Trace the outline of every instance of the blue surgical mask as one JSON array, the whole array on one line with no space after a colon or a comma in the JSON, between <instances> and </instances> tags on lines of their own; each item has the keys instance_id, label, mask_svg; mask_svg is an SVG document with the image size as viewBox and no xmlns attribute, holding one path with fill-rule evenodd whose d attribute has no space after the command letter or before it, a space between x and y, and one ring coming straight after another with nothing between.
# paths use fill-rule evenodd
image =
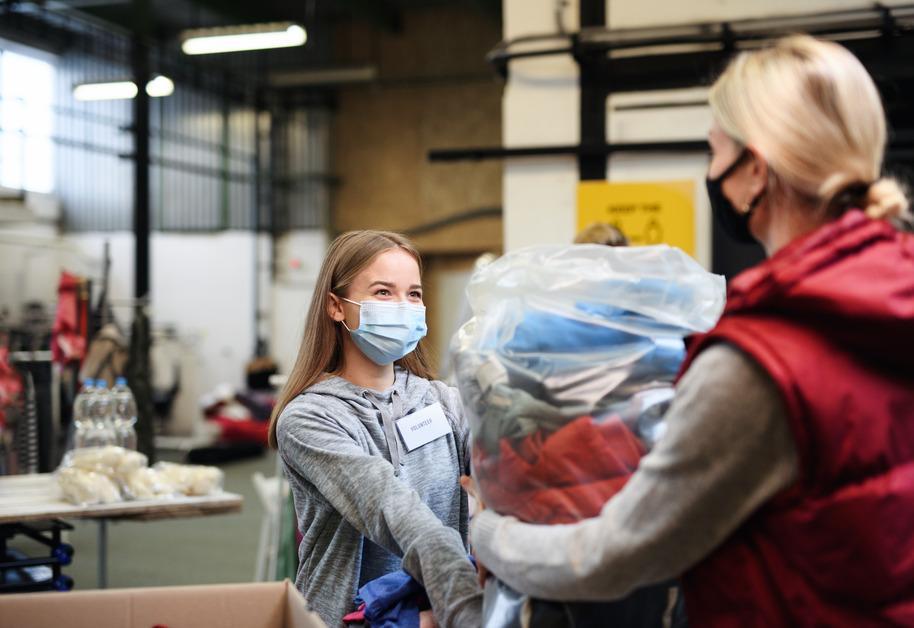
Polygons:
<instances>
[{"instance_id":1,"label":"blue surgical mask","mask_svg":"<svg viewBox=\"0 0 914 628\"><path fill-rule=\"evenodd\" d=\"M381 366L391 364L412 352L427 332L424 306L406 302L364 301L360 303L340 296L345 301L360 306L360 323L357 329L351 330L343 323L358 348L373 362Z\"/></svg>"}]
</instances>

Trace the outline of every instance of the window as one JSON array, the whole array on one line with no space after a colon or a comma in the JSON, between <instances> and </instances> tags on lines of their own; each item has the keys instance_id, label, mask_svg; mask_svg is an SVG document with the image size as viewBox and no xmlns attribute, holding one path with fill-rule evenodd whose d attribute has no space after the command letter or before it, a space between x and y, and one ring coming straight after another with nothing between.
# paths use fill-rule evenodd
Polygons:
<instances>
[{"instance_id":1,"label":"window","mask_svg":"<svg viewBox=\"0 0 914 628\"><path fill-rule=\"evenodd\" d=\"M0 185L9 188L48 193L52 192L54 185L54 174L52 144L54 67L48 62L20 54L3 50L0 54Z\"/></svg>"}]
</instances>

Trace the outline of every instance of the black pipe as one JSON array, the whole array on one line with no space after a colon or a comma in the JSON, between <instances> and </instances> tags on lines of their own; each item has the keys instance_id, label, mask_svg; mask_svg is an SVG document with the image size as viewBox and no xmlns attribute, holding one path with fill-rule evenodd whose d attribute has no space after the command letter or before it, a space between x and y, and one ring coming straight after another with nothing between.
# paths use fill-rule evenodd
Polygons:
<instances>
[{"instance_id":1,"label":"black pipe","mask_svg":"<svg viewBox=\"0 0 914 628\"><path fill-rule=\"evenodd\" d=\"M473 160L482 160L563 155L578 156L605 156L618 152L648 153L653 152L706 152L709 144L703 140L628 143L539 146L509 148L497 147L477 147L454 149L438 149L429 151L428 158L430 162L447 162Z\"/></svg>"},{"instance_id":2,"label":"black pipe","mask_svg":"<svg viewBox=\"0 0 914 628\"><path fill-rule=\"evenodd\" d=\"M597 144L605 141L608 115L606 104L608 93L604 81L611 78L601 59L595 58L594 53L585 51L578 45L579 41L576 35L574 39L575 59L579 66L580 101L579 120L579 136L582 144ZM606 178L608 153L578 153L579 180L602 180ZM581 0L579 7L579 20L582 28L606 26L606 0Z\"/></svg>"},{"instance_id":3,"label":"black pipe","mask_svg":"<svg viewBox=\"0 0 914 628\"><path fill-rule=\"evenodd\" d=\"M789 17L790 23L779 28L771 28L772 18L756 18L720 23L707 23L686 25L696 28L694 33L682 34L683 25L645 29L630 29L631 33L645 32L643 36L620 37L614 41L596 39L595 34L610 36L619 33L597 27L593 24L582 23L582 31L572 47L551 47L538 50L527 50L513 53L509 51L513 44L541 40L545 41L557 36L544 36L521 38L501 42L487 55L487 59L502 76L506 75L508 62L514 59L567 54L578 54L582 51L593 53L606 53L614 50L688 44L720 44L723 51L732 50L739 41L754 41L792 33L801 30L815 36L839 36L861 31L878 30L885 36L910 35L911 31L900 28L893 14L899 10L914 8L914 4L891 7L877 5L869 11L865 8ZM815 24L824 14L845 20L817 27ZM581 5L582 14L600 11L583 1ZM808 26L802 27L803 19L811 20ZM863 16L856 20L849 19L859 15Z\"/></svg>"},{"instance_id":4,"label":"black pipe","mask_svg":"<svg viewBox=\"0 0 914 628\"><path fill-rule=\"evenodd\" d=\"M253 268L254 273L253 290L253 302L254 356L269 355L267 340L261 333L263 313L261 309L261 246L260 241L261 235L260 204L263 192L263 185L262 176L264 168L263 150L261 144L261 138L260 119L264 106L262 93L258 90L254 97L254 106L253 127L254 143L253 170L254 175L253 186L253 199L251 209L251 227L253 231L255 254Z\"/></svg>"},{"instance_id":5,"label":"black pipe","mask_svg":"<svg viewBox=\"0 0 914 628\"><path fill-rule=\"evenodd\" d=\"M705 140L684 140L679 141L628 143L597 145L572 145L538 146L512 148L492 147L477 147L454 149L437 149L428 151L428 161L437 163L463 161L476 161L532 157L567 155L572 156L592 156L609 155L620 152L625 153L684 153L707 152L710 148ZM898 136L887 148L886 157L901 161L914 161L914 148L911 141Z\"/></svg>"},{"instance_id":6,"label":"black pipe","mask_svg":"<svg viewBox=\"0 0 914 628\"><path fill-rule=\"evenodd\" d=\"M134 83L138 86L137 94L133 101L134 171L134 215L133 226L135 241L135 263L134 294L137 299L144 299L148 297L150 286L150 131L150 117L149 96L144 89L150 78L148 51L143 31L146 25L142 17L148 14L148 0L133 0L133 8L137 16L138 26L132 44L132 66Z\"/></svg>"},{"instance_id":7,"label":"black pipe","mask_svg":"<svg viewBox=\"0 0 914 628\"><path fill-rule=\"evenodd\" d=\"M402 230L402 233L407 236L412 237L437 230L449 226L481 218L492 217L498 217L502 215L503 211L501 207L483 207L465 211L437 220L426 223Z\"/></svg>"}]
</instances>

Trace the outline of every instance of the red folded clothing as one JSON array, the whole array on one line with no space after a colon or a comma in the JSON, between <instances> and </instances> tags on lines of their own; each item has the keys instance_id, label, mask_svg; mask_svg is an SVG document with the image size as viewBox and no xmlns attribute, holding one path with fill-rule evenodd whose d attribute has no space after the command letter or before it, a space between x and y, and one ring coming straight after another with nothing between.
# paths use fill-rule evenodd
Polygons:
<instances>
[{"instance_id":1,"label":"red folded clothing","mask_svg":"<svg viewBox=\"0 0 914 628\"><path fill-rule=\"evenodd\" d=\"M224 442L229 442L233 443L242 442L251 442L260 443L266 445L268 441L269 423L260 421L248 420L239 420L231 418L216 416L207 418L220 426L220 440Z\"/></svg>"},{"instance_id":2,"label":"red folded clothing","mask_svg":"<svg viewBox=\"0 0 914 628\"><path fill-rule=\"evenodd\" d=\"M474 473L487 506L504 515L512 515L526 522L549 524L569 523L597 515L605 503L623 487L645 453L644 448L631 431L617 418L602 419L598 422L589 416L583 416L550 435L539 432L518 441L502 439L497 456L488 456L480 447L473 450Z\"/></svg>"},{"instance_id":3,"label":"red folded clothing","mask_svg":"<svg viewBox=\"0 0 914 628\"><path fill-rule=\"evenodd\" d=\"M359 607L357 611L350 613L346 615L342 618L343 623L349 624L352 623L361 623L365 622L365 603L362 603Z\"/></svg>"}]
</instances>

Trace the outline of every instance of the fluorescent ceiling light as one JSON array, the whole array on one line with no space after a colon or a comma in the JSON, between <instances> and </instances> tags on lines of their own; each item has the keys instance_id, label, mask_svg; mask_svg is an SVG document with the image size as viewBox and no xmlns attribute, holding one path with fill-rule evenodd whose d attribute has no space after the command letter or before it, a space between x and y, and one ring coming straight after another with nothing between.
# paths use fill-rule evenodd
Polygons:
<instances>
[{"instance_id":1,"label":"fluorescent ceiling light","mask_svg":"<svg viewBox=\"0 0 914 628\"><path fill-rule=\"evenodd\" d=\"M138 92L136 84L131 81L115 81L117 82L93 83L82 84L74 86L73 95L77 101L94 101L128 99L135 98ZM146 84L146 93L151 97L165 97L171 95L174 90L174 83L169 77L158 75Z\"/></svg>"},{"instance_id":2,"label":"fluorescent ceiling light","mask_svg":"<svg viewBox=\"0 0 914 628\"><path fill-rule=\"evenodd\" d=\"M209 54L300 46L305 44L307 37L305 29L298 24L285 22L258 25L191 30L184 33L182 47L184 53L190 55Z\"/></svg>"},{"instance_id":3,"label":"fluorescent ceiling light","mask_svg":"<svg viewBox=\"0 0 914 628\"><path fill-rule=\"evenodd\" d=\"M158 75L147 83L146 88L146 93L151 97L163 97L170 96L174 91L174 82L169 78L162 75Z\"/></svg>"},{"instance_id":4,"label":"fluorescent ceiling light","mask_svg":"<svg viewBox=\"0 0 914 628\"><path fill-rule=\"evenodd\" d=\"M83 84L75 86L73 93L75 99L81 101L92 101L126 99L131 99L135 97L137 93L137 86L131 81L122 81L118 82L96 83Z\"/></svg>"}]
</instances>

